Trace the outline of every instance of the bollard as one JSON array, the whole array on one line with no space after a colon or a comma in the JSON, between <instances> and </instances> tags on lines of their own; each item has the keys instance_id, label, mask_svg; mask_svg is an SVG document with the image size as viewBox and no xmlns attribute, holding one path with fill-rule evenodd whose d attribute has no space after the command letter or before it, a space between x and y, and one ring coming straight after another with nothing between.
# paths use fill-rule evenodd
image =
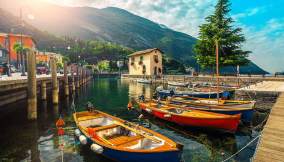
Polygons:
<instances>
[{"instance_id":1,"label":"bollard","mask_svg":"<svg viewBox=\"0 0 284 162\"><path fill-rule=\"evenodd\" d=\"M64 88L65 96L69 96L69 90L68 77L67 64L65 61L64 66Z\"/></svg>"},{"instance_id":2,"label":"bollard","mask_svg":"<svg viewBox=\"0 0 284 162\"><path fill-rule=\"evenodd\" d=\"M75 72L71 71L72 79L72 91L74 92L76 90L75 86L75 82L74 73Z\"/></svg>"},{"instance_id":3,"label":"bollard","mask_svg":"<svg viewBox=\"0 0 284 162\"><path fill-rule=\"evenodd\" d=\"M84 68L83 70L83 84L87 83L86 82L86 72Z\"/></svg>"},{"instance_id":4,"label":"bollard","mask_svg":"<svg viewBox=\"0 0 284 162\"><path fill-rule=\"evenodd\" d=\"M46 90L46 83L47 82L43 81L41 83L41 98L42 100L46 100L47 99Z\"/></svg>"},{"instance_id":5,"label":"bollard","mask_svg":"<svg viewBox=\"0 0 284 162\"><path fill-rule=\"evenodd\" d=\"M80 74L79 66L77 66L76 79L76 88L79 89L80 87L80 76L79 72Z\"/></svg>"},{"instance_id":6,"label":"bollard","mask_svg":"<svg viewBox=\"0 0 284 162\"><path fill-rule=\"evenodd\" d=\"M36 87L37 89L36 80L36 61L35 52L31 51L29 51L28 58L28 65L27 69L28 73L28 90L27 88L28 96L28 119L31 120L37 119L37 92Z\"/></svg>"},{"instance_id":7,"label":"bollard","mask_svg":"<svg viewBox=\"0 0 284 162\"><path fill-rule=\"evenodd\" d=\"M56 62L55 58L51 58L51 64L52 80L52 100L53 104L58 104L58 90L57 75Z\"/></svg>"}]
</instances>

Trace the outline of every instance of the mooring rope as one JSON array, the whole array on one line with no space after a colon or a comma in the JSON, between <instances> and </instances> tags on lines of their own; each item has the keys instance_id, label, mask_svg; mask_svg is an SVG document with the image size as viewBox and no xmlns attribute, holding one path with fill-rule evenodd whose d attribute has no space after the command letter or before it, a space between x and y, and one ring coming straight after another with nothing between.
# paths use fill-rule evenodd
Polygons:
<instances>
[{"instance_id":1,"label":"mooring rope","mask_svg":"<svg viewBox=\"0 0 284 162\"><path fill-rule=\"evenodd\" d=\"M257 139L261 137L262 134L261 133L257 136L243 147L235 153L229 157L222 161L222 162L226 162L231 159L238 154L243 150L246 148Z\"/></svg>"}]
</instances>

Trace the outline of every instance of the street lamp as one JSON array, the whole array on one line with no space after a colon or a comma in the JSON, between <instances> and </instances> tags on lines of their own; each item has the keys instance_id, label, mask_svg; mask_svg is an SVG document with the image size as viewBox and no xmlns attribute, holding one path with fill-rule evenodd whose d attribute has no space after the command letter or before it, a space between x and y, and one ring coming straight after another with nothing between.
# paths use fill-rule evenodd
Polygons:
<instances>
[{"instance_id":1,"label":"street lamp","mask_svg":"<svg viewBox=\"0 0 284 162\"><path fill-rule=\"evenodd\" d=\"M117 66L119 69L119 76L121 76L121 66L122 68L124 64L123 61L117 61Z\"/></svg>"}]
</instances>

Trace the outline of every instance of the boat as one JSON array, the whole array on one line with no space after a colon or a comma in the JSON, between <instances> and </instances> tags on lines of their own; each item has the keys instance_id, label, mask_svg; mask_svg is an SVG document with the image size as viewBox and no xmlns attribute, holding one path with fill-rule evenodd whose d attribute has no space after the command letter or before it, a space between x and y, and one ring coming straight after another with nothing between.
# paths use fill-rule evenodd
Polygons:
<instances>
[{"instance_id":1,"label":"boat","mask_svg":"<svg viewBox=\"0 0 284 162\"><path fill-rule=\"evenodd\" d=\"M161 90L157 90L157 93L160 97L165 98L168 96L187 96L203 98L217 98L218 94L217 92L209 92L193 91L181 91L173 90L159 89ZM221 92L219 92L220 97L223 93L222 90Z\"/></svg>"},{"instance_id":2,"label":"boat","mask_svg":"<svg viewBox=\"0 0 284 162\"><path fill-rule=\"evenodd\" d=\"M158 101L162 104L169 105L169 106L181 108L181 107L184 109L192 109L197 110L210 112L222 114L232 115L241 114L241 120L246 123L250 123L252 121L253 115L255 110L254 107L245 107L247 108L241 107L237 107L221 106L201 104L188 104L180 102L162 101Z\"/></svg>"},{"instance_id":3,"label":"boat","mask_svg":"<svg viewBox=\"0 0 284 162\"><path fill-rule=\"evenodd\" d=\"M201 98L186 96L179 96L177 97L173 97L171 98L171 102L175 102L180 103L192 105L204 105L221 106L227 108L237 108L235 107L244 108L253 108L255 105L256 101L252 101L234 100L228 100L218 99L220 100L216 99L210 98L212 99L206 98Z\"/></svg>"},{"instance_id":4,"label":"boat","mask_svg":"<svg viewBox=\"0 0 284 162\"><path fill-rule=\"evenodd\" d=\"M176 143L170 139L158 133L151 130L126 121L102 112L97 110L78 112L72 114L78 129L75 130L75 134L79 140L82 145L89 145L91 150L95 152L96 154L100 154L112 160L120 162L152 162L163 161L180 162L181 158L182 149L181 145Z\"/></svg>"},{"instance_id":5,"label":"boat","mask_svg":"<svg viewBox=\"0 0 284 162\"><path fill-rule=\"evenodd\" d=\"M182 82L168 81L167 84L171 86L174 86L187 87L189 84L190 83Z\"/></svg>"},{"instance_id":6,"label":"boat","mask_svg":"<svg viewBox=\"0 0 284 162\"><path fill-rule=\"evenodd\" d=\"M161 119L181 125L186 126L215 129L227 132L235 133L237 129L240 122L240 114L233 115L229 115L210 112L191 109L185 109L181 107L176 107L168 105L160 105L156 103L148 102L139 102L138 100L139 108L142 110L150 114Z\"/></svg>"},{"instance_id":7,"label":"boat","mask_svg":"<svg viewBox=\"0 0 284 162\"><path fill-rule=\"evenodd\" d=\"M139 83L150 84L153 82L151 80L145 79L137 79L138 84Z\"/></svg>"}]
</instances>

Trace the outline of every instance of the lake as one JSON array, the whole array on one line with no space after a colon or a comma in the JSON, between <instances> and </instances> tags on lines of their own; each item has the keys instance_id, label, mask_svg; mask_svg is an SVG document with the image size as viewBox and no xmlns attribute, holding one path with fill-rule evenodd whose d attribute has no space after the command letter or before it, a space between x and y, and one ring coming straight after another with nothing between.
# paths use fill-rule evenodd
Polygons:
<instances>
[{"instance_id":1,"label":"lake","mask_svg":"<svg viewBox=\"0 0 284 162\"><path fill-rule=\"evenodd\" d=\"M199 162L217 162L222 161L229 157L245 146L250 141L259 135L258 131L249 129L249 126L241 126L236 134L224 134L224 133L181 127L146 115L142 121L138 121L139 112L135 110L127 111L127 104L130 98L143 94L147 97L151 96L156 85L145 85L131 81L112 78L107 78L103 79L96 79L81 88L76 95L67 99L62 98L59 105L55 106L48 102L42 102L38 100L38 121L27 121L26 101L19 102L6 106L1 109L0 122L1 133L0 134L0 161L48 161L61 161L62 155L60 149L61 143L64 143L64 161L69 161L108 162L109 160L94 153L86 146L81 146L75 138L74 135L75 124L72 117L73 110L71 106L73 99L76 106L76 111L84 110L85 105L87 101L91 102L100 110L129 121L141 124L170 138L175 141L184 144L183 157L184 162L194 161ZM242 162L249 161L255 151L257 140L228 161L240 161ZM62 138L57 136L57 130L54 124L61 115L66 123L65 130L65 134Z\"/></svg>"}]
</instances>

